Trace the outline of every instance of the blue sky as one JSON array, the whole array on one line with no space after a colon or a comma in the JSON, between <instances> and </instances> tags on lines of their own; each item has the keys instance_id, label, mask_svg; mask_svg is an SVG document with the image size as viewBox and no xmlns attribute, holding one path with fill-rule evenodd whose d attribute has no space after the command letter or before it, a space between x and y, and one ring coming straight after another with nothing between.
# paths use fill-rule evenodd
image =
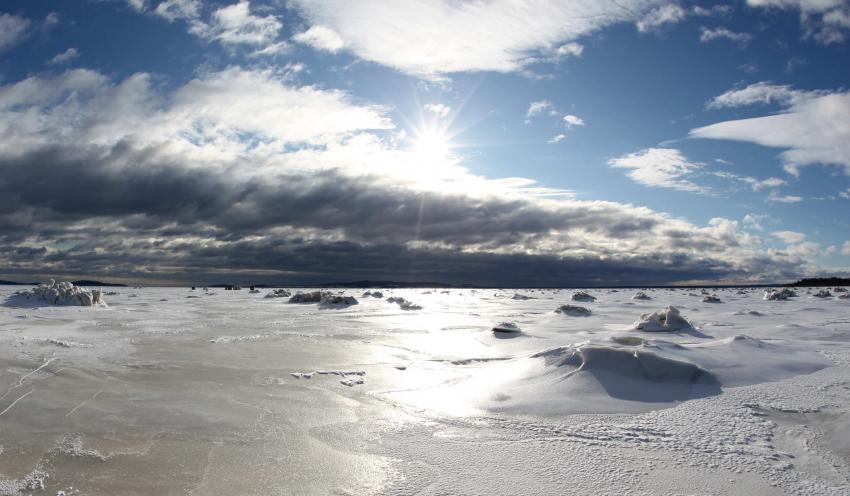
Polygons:
<instances>
[{"instance_id":1,"label":"blue sky","mask_svg":"<svg viewBox=\"0 0 850 496\"><path fill-rule=\"evenodd\" d=\"M405 2L322 0L262 1L6 1L1 8L3 147L0 159L16 190L2 210L1 242L18 253L2 260L8 278L70 274L167 282L221 279L315 281L350 277L393 277L407 259L430 261L400 278L465 278L473 282L553 285L575 273L575 282L600 283L573 270L576 265L621 277L619 282L758 281L847 272L850 265L850 92L850 3L840 0L752 0L722 3L639 0L625 2L477 1L424 0ZM88 167L106 187L124 191L119 199L93 189L83 200L51 183L55 170L75 178L74 167ZM335 198L310 214L266 215L293 197L284 184L305 180L301 193ZM346 249L406 254L391 263L379 256L356 271L337 254ZM219 201L193 192L191 180L220 186L222 197L243 199L219 208L220 216L200 215ZM152 200L138 180L155 192L175 190L191 200ZM236 254L250 242L269 247L248 264ZM423 197L417 216L402 215L409 195ZM332 194L320 180L330 174L347 189ZM523 276L499 278L493 272L522 267ZM360 208L387 209L382 215L354 215ZM323 220L340 212L351 215L344 223ZM300 260L301 250L324 256ZM256 183L269 190L257 201ZM48 191L69 198L44 199Z\"/></svg>"}]
</instances>

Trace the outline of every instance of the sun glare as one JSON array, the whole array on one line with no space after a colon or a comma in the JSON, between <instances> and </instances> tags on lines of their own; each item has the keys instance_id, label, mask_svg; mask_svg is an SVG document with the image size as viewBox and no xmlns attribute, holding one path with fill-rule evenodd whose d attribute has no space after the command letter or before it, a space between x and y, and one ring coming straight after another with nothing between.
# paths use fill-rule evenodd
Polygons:
<instances>
[{"instance_id":1,"label":"sun glare","mask_svg":"<svg viewBox=\"0 0 850 496\"><path fill-rule=\"evenodd\" d=\"M449 156L451 149L449 140L444 131L437 129L425 129L418 132L413 142L413 149L415 153L425 159L438 160L444 160Z\"/></svg>"}]
</instances>

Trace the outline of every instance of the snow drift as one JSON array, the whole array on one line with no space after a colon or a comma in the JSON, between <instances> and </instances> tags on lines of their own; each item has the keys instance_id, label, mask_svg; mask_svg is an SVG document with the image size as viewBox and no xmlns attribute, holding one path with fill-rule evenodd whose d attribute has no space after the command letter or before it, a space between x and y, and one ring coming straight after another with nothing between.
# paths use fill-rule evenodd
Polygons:
<instances>
[{"instance_id":1,"label":"snow drift","mask_svg":"<svg viewBox=\"0 0 850 496\"><path fill-rule=\"evenodd\" d=\"M68 282L57 282L52 279L47 283L40 285L28 290L19 291L11 295L7 301L10 305L21 304L33 306L51 305L60 306L106 306L101 290L88 290Z\"/></svg>"},{"instance_id":2,"label":"snow drift","mask_svg":"<svg viewBox=\"0 0 850 496\"><path fill-rule=\"evenodd\" d=\"M639 321L635 322L632 327L633 330L648 332L675 332L693 330L693 325L681 315L678 309L672 306L668 306L667 310L662 310L642 315Z\"/></svg>"}]
</instances>

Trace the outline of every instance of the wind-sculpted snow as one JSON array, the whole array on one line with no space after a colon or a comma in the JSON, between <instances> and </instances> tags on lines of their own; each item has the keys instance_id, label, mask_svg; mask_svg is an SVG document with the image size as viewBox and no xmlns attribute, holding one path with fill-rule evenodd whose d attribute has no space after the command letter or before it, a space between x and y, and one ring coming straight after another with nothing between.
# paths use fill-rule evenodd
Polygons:
<instances>
[{"instance_id":1,"label":"wind-sculpted snow","mask_svg":"<svg viewBox=\"0 0 850 496\"><path fill-rule=\"evenodd\" d=\"M555 309L555 312L565 315L572 316L579 316L584 317L589 316L592 314L591 310L585 307L574 305L565 304Z\"/></svg>"},{"instance_id":2,"label":"wind-sculpted snow","mask_svg":"<svg viewBox=\"0 0 850 496\"><path fill-rule=\"evenodd\" d=\"M110 297L108 310L94 312L80 306L0 306L0 495L37 494L121 495L128 494L637 494L761 494L850 495L850 448L845 437L850 422L850 307L845 299L816 297L817 287L781 301L763 300L761 288L640 289L650 300L634 299L635 290L587 289L599 299L587 305L569 301L575 290L370 288L355 307L344 304L351 289L310 288L289 297L306 304L284 304L247 291L187 292L187 288L132 288ZM414 312L401 311L401 302L414 301L423 308ZM0 300L21 288L0 286ZM716 295L724 304L701 303L702 297Z\"/></svg>"},{"instance_id":3,"label":"wind-sculpted snow","mask_svg":"<svg viewBox=\"0 0 850 496\"><path fill-rule=\"evenodd\" d=\"M48 283L39 285L31 289L19 291L11 295L7 300L7 305L34 306L84 306L88 307L97 306L107 306L100 290L89 290L76 286L69 282L57 282L52 279Z\"/></svg>"},{"instance_id":4,"label":"wind-sculpted snow","mask_svg":"<svg viewBox=\"0 0 850 496\"><path fill-rule=\"evenodd\" d=\"M662 310L642 315L639 321L636 321L632 326L634 330L648 332L672 332L689 331L694 329L693 325L685 318L681 315L679 310L671 305L666 310Z\"/></svg>"}]
</instances>

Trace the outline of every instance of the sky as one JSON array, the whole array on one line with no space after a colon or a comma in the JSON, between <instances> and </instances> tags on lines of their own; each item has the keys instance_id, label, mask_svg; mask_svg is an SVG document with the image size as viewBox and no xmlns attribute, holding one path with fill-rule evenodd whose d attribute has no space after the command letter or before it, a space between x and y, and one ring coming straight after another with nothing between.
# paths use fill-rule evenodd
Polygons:
<instances>
[{"instance_id":1,"label":"sky","mask_svg":"<svg viewBox=\"0 0 850 496\"><path fill-rule=\"evenodd\" d=\"M0 12L0 279L23 281L79 277L144 284L309 284L369 279L502 286L589 286L784 282L807 276L850 275L850 0L746 0L722 3L651 0L219 0L6 0Z\"/></svg>"}]
</instances>

